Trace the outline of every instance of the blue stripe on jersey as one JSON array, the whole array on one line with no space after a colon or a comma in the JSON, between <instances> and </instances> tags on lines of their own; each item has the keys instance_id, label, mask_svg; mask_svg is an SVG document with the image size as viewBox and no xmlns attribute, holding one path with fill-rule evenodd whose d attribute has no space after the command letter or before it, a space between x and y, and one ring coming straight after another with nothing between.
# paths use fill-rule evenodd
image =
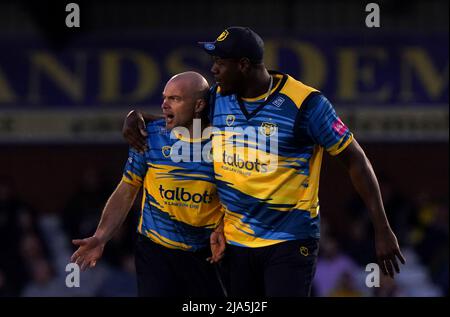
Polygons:
<instances>
[{"instance_id":1,"label":"blue stripe on jersey","mask_svg":"<svg viewBox=\"0 0 450 317\"><path fill-rule=\"evenodd\" d=\"M346 141L350 136L350 131L345 126L340 133L333 129L333 124L339 120L335 111L331 104L326 97L320 94L317 94L308 100L308 104L305 108L305 114L303 114L303 120L308 122L308 127L307 131L309 136L317 143L327 149L334 145L344 136Z\"/></svg>"},{"instance_id":2,"label":"blue stripe on jersey","mask_svg":"<svg viewBox=\"0 0 450 317\"><path fill-rule=\"evenodd\" d=\"M142 154L131 148L125 166L122 180L135 186L144 186L144 196L138 230L142 234L166 247L192 251L208 246L210 233L217 225L223 216L217 194L217 190L214 183L213 163L187 161L175 162L170 158L172 146L177 142L185 142L175 138L171 138L170 132L166 130L164 120L158 120L147 125L149 150ZM196 149L201 151L210 140L206 140L198 144L188 143L192 154Z\"/></svg>"},{"instance_id":3,"label":"blue stripe on jersey","mask_svg":"<svg viewBox=\"0 0 450 317\"><path fill-rule=\"evenodd\" d=\"M273 204L268 200L262 201L252 196L244 194L228 187L226 189L218 180L219 196L227 199L227 209L242 216L241 221L249 225L254 232L253 236L265 239L276 240L281 240L304 239L312 237L319 238L319 216L315 217L311 217L309 211L296 209L294 205L290 204ZM290 208L289 212L279 210L279 209ZM229 243L234 244L235 241Z\"/></svg>"}]
</instances>

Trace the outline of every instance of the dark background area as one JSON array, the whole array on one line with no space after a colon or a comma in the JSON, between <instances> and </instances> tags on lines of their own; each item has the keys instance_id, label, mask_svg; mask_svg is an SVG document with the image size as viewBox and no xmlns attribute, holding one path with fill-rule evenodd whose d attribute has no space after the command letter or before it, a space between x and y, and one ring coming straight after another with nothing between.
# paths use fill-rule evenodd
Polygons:
<instances>
[{"instance_id":1,"label":"dark background area","mask_svg":"<svg viewBox=\"0 0 450 317\"><path fill-rule=\"evenodd\" d=\"M307 77L306 66L314 62L315 53L301 55L288 45L307 44L321 54L326 64L325 84L318 88L327 96L363 146L379 178L387 213L408 263L396 281L384 279L380 288L370 289L364 285L366 263L375 262L370 220L346 173L333 158L325 154L321 172L320 197L322 228L321 250L313 294L319 296L448 296L448 1L376 1L381 9L381 29L370 29L365 26L365 1L135 1L75 1L81 8L81 28L65 28L65 1L0 1L0 296L136 296L133 257L133 240L139 205L138 199L124 227L108 245L103 259L96 269L82 274L81 287L75 290L65 287L65 267L72 252L71 239L85 237L94 232L105 202L120 179L128 150L120 132L122 122L127 112L136 107L154 113L159 113L159 90L172 75L171 69L195 69L209 76L209 60L195 49L195 41L213 39L228 25L249 25L265 39L268 46L284 45L270 67L290 73L307 84L320 71L312 67ZM151 57L156 66L145 73L156 80L153 92L140 99L123 97L137 80L133 63L123 63L119 76L123 96L107 102L97 97L113 76L108 74L103 82L99 66L106 50L122 53L136 48ZM345 63L341 50L350 48L350 54L363 56L358 63L358 91L345 100L342 81L348 80L348 72L338 73ZM66 92L76 87L77 81L69 76L84 68L87 76L77 98ZM360 123L365 119L373 122L395 120L394 124L373 128ZM374 99L384 84L391 90L390 97ZM173 53L185 57L179 65L169 64L169 56ZM50 60L49 64L35 62L40 52ZM77 59L87 55L87 62L77 69ZM413 92L408 98L402 95L404 84ZM386 55L371 56L379 47ZM72 119L81 122L74 128Z\"/></svg>"}]
</instances>

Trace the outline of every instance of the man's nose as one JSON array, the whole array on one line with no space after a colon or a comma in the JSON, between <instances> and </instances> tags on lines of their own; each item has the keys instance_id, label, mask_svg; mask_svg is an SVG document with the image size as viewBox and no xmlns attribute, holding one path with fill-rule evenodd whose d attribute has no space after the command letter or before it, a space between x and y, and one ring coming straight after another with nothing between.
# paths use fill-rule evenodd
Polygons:
<instances>
[{"instance_id":1,"label":"man's nose","mask_svg":"<svg viewBox=\"0 0 450 317\"><path fill-rule=\"evenodd\" d=\"M169 105L166 99L165 98L162 102L161 107L163 110L168 109L169 107Z\"/></svg>"},{"instance_id":2,"label":"man's nose","mask_svg":"<svg viewBox=\"0 0 450 317\"><path fill-rule=\"evenodd\" d=\"M216 63L212 63L214 64L212 66L210 70L215 76L218 72L218 70L216 64Z\"/></svg>"}]
</instances>

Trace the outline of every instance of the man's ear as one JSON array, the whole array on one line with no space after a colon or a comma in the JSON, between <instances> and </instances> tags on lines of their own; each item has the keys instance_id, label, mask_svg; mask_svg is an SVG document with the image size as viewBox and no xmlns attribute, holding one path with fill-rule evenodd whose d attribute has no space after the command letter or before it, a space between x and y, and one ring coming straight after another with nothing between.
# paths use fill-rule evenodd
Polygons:
<instances>
[{"instance_id":1,"label":"man's ear","mask_svg":"<svg viewBox=\"0 0 450 317\"><path fill-rule=\"evenodd\" d=\"M197 99L194 109L195 114L196 113L200 113L199 114L205 109L206 105L206 101L203 99Z\"/></svg>"},{"instance_id":2,"label":"man's ear","mask_svg":"<svg viewBox=\"0 0 450 317\"><path fill-rule=\"evenodd\" d=\"M241 58L238 63L238 66L241 72L242 71L243 73L247 73L250 69L251 64L249 59L247 58Z\"/></svg>"}]
</instances>

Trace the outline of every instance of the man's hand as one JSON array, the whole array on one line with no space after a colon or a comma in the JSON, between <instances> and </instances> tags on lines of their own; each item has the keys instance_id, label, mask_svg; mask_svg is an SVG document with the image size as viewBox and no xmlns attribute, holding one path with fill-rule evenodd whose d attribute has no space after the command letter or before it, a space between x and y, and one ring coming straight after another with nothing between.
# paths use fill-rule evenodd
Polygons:
<instances>
[{"instance_id":1,"label":"man's hand","mask_svg":"<svg viewBox=\"0 0 450 317\"><path fill-rule=\"evenodd\" d=\"M71 258L71 262L78 264L83 272L87 267L95 267L97 261L102 255L104 248L105 244L97 237L93 236L85 239L78 239L72 240L72 244L79 246L78 250L73 254Z\"/></svg>"},{"instance_id":2,"label":"man's hand","mask_svg":"<svg viewBox=\"0 0 450 317\"><path fill-rule=\"evenodd\" d=\"M128 113L123 125L122 132L123 136L128 143L137 150L141 153L147 151L147 144L146 139L147 135L145 121L142 113L135 110L133 110Z\"/></svg>"},{"instance_id":3,"label":"man's hand","mask_svg":"<svg viewBox=\"0 0 450 317\"><path fill-rule=\"evenodd\" d=\"M217 263L223 258L226 246L226 241L223 230L223 221L214 231L211 235L210 238L210 244L212 255L211 257L207 258L207 260L211 263Z\"/></svg>"},{"instance_id":4,"label":"man's hand","mask_svg":"<svg viewBox=\"0 0 450 317\"><path fill-rule=\"evenodd\" d=\"M381 230L376 230L375 235L375 244L378 263L384 275L388 275L394 279L394 268L396 273L400 273L399 264L398 266L397 257L403 265L405 264L405 260L400 250L398 242L396 236L390 228L386 228Z\"/></svg>"}]
</instances>

